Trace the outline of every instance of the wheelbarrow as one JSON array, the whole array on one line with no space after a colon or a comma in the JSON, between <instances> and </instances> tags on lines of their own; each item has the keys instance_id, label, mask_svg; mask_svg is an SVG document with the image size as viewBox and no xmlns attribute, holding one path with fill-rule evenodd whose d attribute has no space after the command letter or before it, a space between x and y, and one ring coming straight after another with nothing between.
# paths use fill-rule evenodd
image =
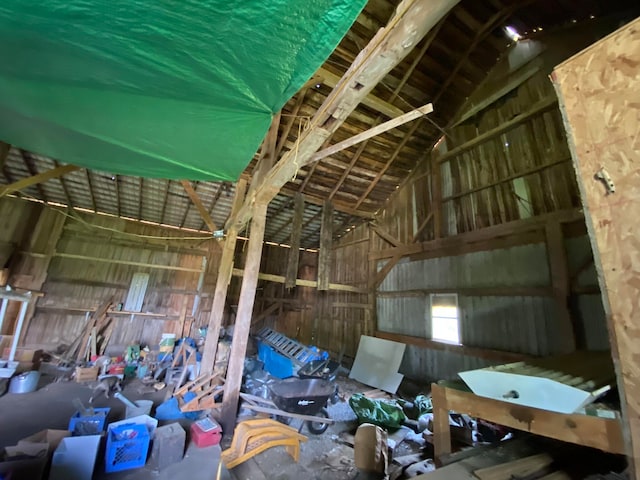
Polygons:
<instances>
[{"instance_id":1,"label":"wheelbarrow","mask_svg":"<svg viewBox=\"0 0 640 480\"><path fill-rule=\"evenodd\" d=\"M239 394L246 402L243 406L254 411L273 415L285 424L293 418L301 419L311 433L316 434L322 434L334 421L330 418L326 407L328 399L335 393L335 385L323 379L304 379L290 378L268 385L271 399L266 399L243 393Z\"/></svg>"}]
</instances>

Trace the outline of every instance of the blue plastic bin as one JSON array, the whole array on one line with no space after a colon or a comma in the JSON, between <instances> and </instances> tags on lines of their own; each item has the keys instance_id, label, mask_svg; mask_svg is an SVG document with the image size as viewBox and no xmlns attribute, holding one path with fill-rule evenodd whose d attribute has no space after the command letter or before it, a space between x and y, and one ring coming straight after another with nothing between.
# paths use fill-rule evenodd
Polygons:
<instances>
[{"instance_id":1,"label":"blue plastic bin","mask_svg":"<svg viewBox=\"0 0 640 480\"><path fill-rule=\"evenodd\" d=\"M107 417L111 409L107 407L105 408L94 408L94 415L88 416L82 416L79 411L75 412L73 416L70 419L68 430L71 431L73 436L93 435L97 435L103 432L105 427Z\"/></svg>"},{"instance_id":2,"label":"blue plastic bin","mask_svg":"<svg viewBox=\"0 0 640 480\"><path fill-rule=\"evenodd\" d=\"M108 429L105 462L105 471L108 473L143 467L146 463L150 440L148 429L145 425L131 423Z\"/></svg>"}]
</instances>

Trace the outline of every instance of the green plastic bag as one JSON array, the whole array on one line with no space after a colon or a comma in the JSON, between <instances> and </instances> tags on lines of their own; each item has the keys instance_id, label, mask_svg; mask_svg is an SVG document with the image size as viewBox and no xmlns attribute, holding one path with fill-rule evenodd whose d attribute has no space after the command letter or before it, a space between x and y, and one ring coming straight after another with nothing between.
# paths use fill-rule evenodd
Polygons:
<instances>
[{"instance_id":1,"label":"green plastic bag","mask_svg":"<svg viewBox=\"0 0 640 480\"><path fill-rule=\"evenodd\" d=\"M400 406L394 403L388 403L384 401L367 399L364 395L358 393L353 395L349 400L349 404L358 418L359 423L370 423L385 428L389 428L396 429L400 427L406 418Z\"/></svg>"}]
</instances>

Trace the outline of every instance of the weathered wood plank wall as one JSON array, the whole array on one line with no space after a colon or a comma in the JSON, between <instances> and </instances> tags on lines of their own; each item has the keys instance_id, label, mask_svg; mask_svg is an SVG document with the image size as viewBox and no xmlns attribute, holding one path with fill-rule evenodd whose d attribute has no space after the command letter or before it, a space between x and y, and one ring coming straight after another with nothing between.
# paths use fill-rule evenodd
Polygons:
<instances>
[{"instance_id":1,"label":"weathered wood plank wall","mask_svg":"<svg viewBox=\"0 0 640 480\"><path fill-rule=\"evenodd\" d=\"M10 283L15 287L33 288L33 280L39 276L44 282L41 288L45 295L39 301L24 337L24 344L49 348L73 341L83 326L86 313L111 298L114 305L124 304L134 273L149 273L149 282L140 314L133 316L114 312L112 316L116 324L109 349L117 352L131 342L157 343L163 332L195 334L195 329L206 322L206 312L210 285L215 282L220 249L213 248L212 239L184 240L185 232L101 215L73 213L15 199L1 199L0 208L8 214L2 217L7 227L2 240L22 245L15 249L11 269ZM52 222L60 223L60 236L53 241L49 264L42 263L47 256L43 249L47 241L51 244ZM32 231L26 244L21 226L36 216L41 227Z\"/></svg>"}]
</instances>

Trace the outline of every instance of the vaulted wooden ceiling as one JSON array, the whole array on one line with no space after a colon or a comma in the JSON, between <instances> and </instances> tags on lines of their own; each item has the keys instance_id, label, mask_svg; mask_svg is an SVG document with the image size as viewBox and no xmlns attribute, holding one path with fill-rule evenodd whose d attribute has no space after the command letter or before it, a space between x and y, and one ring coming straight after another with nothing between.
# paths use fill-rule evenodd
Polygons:
<instances>
[{"instance_id":1,"label":"vaulted wooden ceiling","mask_svg":"<svg viewBox=\"0 0 640 480\"><path fill-rule=\"evenodd\" d=\"M511 26L526 37L574 23L585 22L612 12L622 12L636 8L636 0L462 0L373 90L324 145L332 145L428 103L434 104L432 113L338 152L302 168L270 203L265 241L287 243L290 232L294 193L301 192L306 200L301 246L312 248L318 246L322 205L328 199L334 204L334 234L338 236L351 226L370 218L379 210L446 131L461 106L483 80L512 42L505 32L505 26ZM80 169L18 191L17 195L56 204L187 229L207 231L207 225L179 181L120 176L105 172ZM286 105L273 125L276 159L295 147L297 138L361 51L390 19L399 1L370 0L348 33L324 65ZM0 184L9 184L57 167L63 163L12 147L1 166ZM223 182L196 182L195 190L216 225L223 226L230 215L235 185ZM241 177L250 182L261 154L259 150Z\"/></svg>"}]
</instances>

